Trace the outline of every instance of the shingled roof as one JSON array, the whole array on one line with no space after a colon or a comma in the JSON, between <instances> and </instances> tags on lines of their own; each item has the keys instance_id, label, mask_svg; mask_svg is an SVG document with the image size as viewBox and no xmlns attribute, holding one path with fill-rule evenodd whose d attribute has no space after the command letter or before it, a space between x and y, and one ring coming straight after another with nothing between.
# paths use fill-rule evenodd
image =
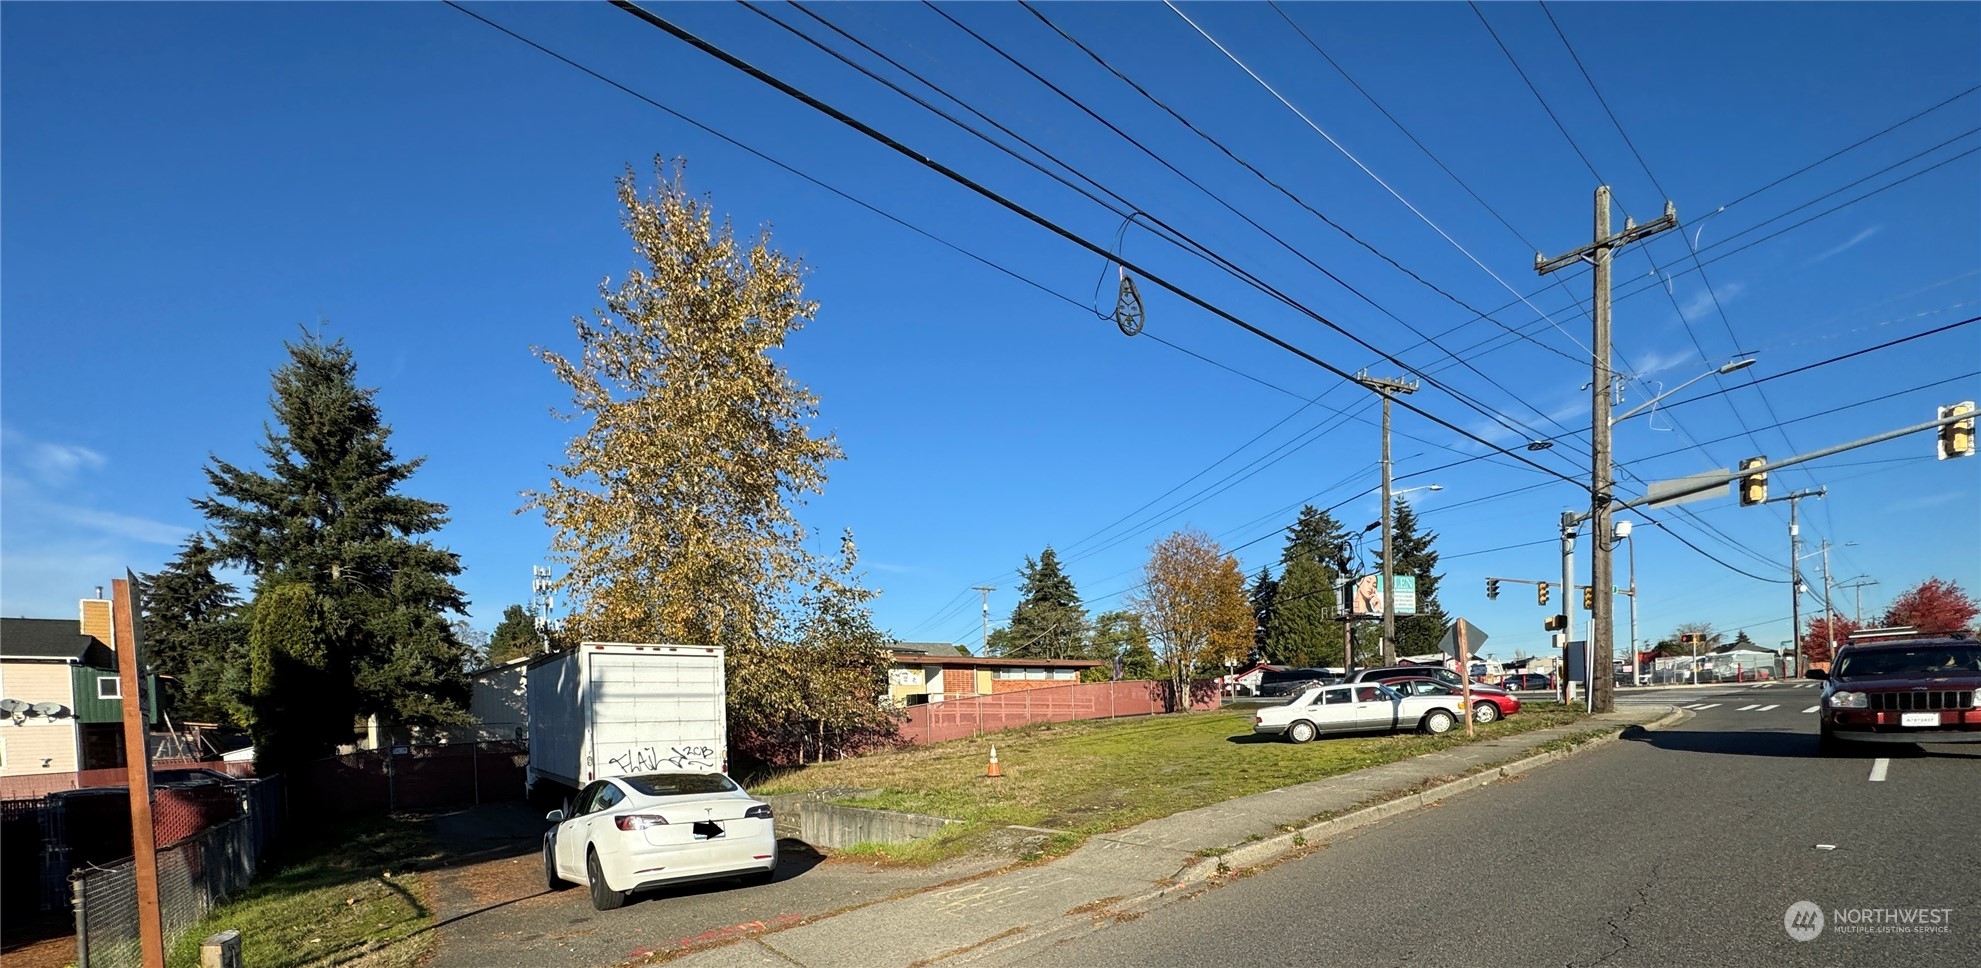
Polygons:
<instances>
[{"instance_id":1,"label":"shingled roof","mask_svg":"<svg viewBox=\"0 0 1981 968\"><path fill-rule=\"evenodd\" d=\"M3 618L0 622L0 658L86 661L92 645L101 646L96 638L80 633L78 621L54 619Z\"/></svg>"}]
</instances>

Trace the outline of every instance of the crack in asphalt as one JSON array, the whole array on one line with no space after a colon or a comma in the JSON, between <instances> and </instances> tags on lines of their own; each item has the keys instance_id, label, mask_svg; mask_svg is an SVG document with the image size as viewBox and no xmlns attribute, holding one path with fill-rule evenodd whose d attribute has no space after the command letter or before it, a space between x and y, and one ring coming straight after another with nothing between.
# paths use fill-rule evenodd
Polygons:
<instances>
[{"instance_id":1,"label":"crack in asphalt","mask_svg":"<svg viewBox=\"0 0 1981 968\"><path fill-rule=\"evenodd\" d=\"M1666 862L1660 859L1652 865L1648 875L1637 891L1637 900L1625 908L1620 915L1606 920L1605 925L1610 935L1617 943L1595 960L1580 968L1593 968L1608 961L1632 946L1629 936L1624 928L1637 910L1650 902L1650 892ZM1571 962L1568 968L1578 968Z\"/></svg>"}]
</instances>

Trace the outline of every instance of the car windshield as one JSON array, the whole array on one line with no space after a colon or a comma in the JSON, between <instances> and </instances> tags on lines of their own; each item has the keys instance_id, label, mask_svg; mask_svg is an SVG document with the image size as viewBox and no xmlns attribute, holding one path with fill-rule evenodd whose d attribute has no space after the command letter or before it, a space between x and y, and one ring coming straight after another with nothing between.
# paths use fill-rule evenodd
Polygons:
<instances>
[{"instance_id":1,"label":"car windshield","mask_svg":"<svg viewBox=\"0 0 1981 968\"><path fill-rule=\"evenodd\" d=\"M731 792L739 789L736 784L723 774L715 773L663 773L619 778L623 783L646 796L661 796L702 795Z\"/></svg>"},{"instance_id":2,"label":"car windshield","mask_svg":"<svg viewBox=\"0 0 1981 968\"><path fill-rule=\"evenodd\" d=\"M1981 672L1981 643L1944 643L1899 649L1889 648L1860 652L1848 649L1842 653L1834 674L1839 677L1866 676L1925 676Z\"/></svg>"}]
</instances>

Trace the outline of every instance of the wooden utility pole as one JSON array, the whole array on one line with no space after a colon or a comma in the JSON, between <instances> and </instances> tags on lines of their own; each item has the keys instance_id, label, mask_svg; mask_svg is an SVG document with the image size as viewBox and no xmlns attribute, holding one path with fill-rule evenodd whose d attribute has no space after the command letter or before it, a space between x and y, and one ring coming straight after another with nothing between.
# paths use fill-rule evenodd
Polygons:
<instances>
[{"instance_id":1,"label":"wooden utility pole","mask_svg":"<svg viewBox=\"0 0 1981 968\"><path fill-rule=\"evenodd\" d=\"M1611 437L1612 372L1611 365L1611 265L1614 249L1677 226L1675 206L1667 200L1663 217L1640 227L1627 219L1622 233L1610 233L1611 195L1607 185L1595 188L1594 242L1551 260L1537 253L1535 263L1536 274L1545 275L1565 266L1585 261L1593 265L1593 301L1591 543L1592 612L1588 640L1591 711L1610 712L1614 706L1613 660L1614 656L1613 596L1615 591L1612 554L1617 538L1612 534L1613 472ZM1564 611L1572 610L1570 603L1564 603Z\"/></svg>"},{"instance_id":2,"label":"wooden utility pole","mask_svg":"<svg viewBox=\"0 0 1981 968\"><path fill-rule=\"evenodd\" d=\"M1802 630L1800 612L1801 581L1799 571L1800 549L1798 509L1800 500L1809 497L1826 498L1826 486L1813 491L1803 491L1767 500L1762 503L1786 501L1790 504L1789 531L1791 561L1791 634L1792 644L1785 675L1790 678L1800 678Z\"/></svg>"},{"instance_id":3,"label":"wooden utility pole","mask_svg":"<svg viewBox=\"0 0 1981 968\"><path fill-rule=\"evenodd\" d=\"M1395 634L1395 583L1392 535L1391 403L1394 394L1412 394L1419 388L1417 383L1369 377L1365 371L1357 375L1358 383L1381 394L1383 407L1381 453L1381 498L1383 626L1381 648L1382 663L1386 666L1397 664Z\"/></svg>"},{"instance_id":4,"label":"wooden utility pole","mask_svg":"<svg viewBox=\"0 0 1981 968\"><path fill-rule=\"evenodd\" d=\"M979 590L982 602L982 643L980 650L980 656L988 656L989 613L988 602L988 595L995 590L995 586L973 586L973 590Z\"/></svg>"},{"instance_id":5,"label":"wooden utility pole","mask_svg":"<svg viewBox=\"0 0 1981 968\"><path fill-rule=\"evenodd\" d=\"M127 571L127 579L113 580L113 645L117 658L130 811L140 949L144 968L166 968L160 911L156 852L152 808L152 785L141 665L142 643L141 615L134 601L136 577Z\"/></svg>"}]
</instances>

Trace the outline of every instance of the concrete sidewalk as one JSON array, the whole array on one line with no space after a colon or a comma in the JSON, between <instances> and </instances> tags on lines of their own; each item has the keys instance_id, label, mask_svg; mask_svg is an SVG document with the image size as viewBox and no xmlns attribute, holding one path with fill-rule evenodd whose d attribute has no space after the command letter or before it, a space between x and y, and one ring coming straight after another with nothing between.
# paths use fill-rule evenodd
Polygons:
<instances>
[{"instance_id":1,"label":"concrete sidewalk","mask_svg":"<svg viewBox=\"0 0 1981 968\"><path fill-rule=\"evenodd\" d=\"M1204 890L1222 873L1274 862L1312 843L1507 777L1615 738L1631 726L1658 728L1687 716L1675 707L1637 706L1576 723L1458 747L1344 775L1236 799L1094 837L1064 858L853 910L818 921L671 958L668 964L706 968L773 966L777 968L918 968L938 962L1023 963L1023 950L1041 942L1076 936ZM1599 728L1608 732L1571 749L1541 750L1543 746Z\"/></svg>"}]
</instances>

